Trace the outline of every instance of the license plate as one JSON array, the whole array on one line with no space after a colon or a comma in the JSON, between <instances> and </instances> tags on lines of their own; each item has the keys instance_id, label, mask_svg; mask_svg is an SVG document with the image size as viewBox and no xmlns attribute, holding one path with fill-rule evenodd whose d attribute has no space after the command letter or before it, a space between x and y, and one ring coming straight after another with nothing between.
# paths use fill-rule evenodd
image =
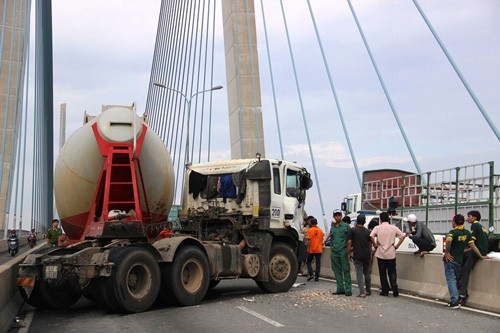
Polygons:
<instances>
[{"instance_id":1,"label":"license plate","mask_svg":"<svg viewBox=\"0 0 500 333\"><path fill-rule=\"evenodd\" d=\"M45 269L45 278L48 279L57 279L58 271L58 266L46 266Z\"/></svg>"}]
</instances>

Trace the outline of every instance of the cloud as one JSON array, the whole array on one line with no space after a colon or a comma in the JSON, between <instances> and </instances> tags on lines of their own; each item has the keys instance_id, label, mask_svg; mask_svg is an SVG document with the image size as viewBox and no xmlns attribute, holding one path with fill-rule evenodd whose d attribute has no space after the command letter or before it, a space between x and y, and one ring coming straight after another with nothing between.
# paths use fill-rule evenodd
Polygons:
<instances>
[{"instance_id":1,"label":"cloud","mask_svg":"<svg viewBox=\"0 0 500 333\"><path fill-rule=\"evenodd\" d=\"M318 166L322 166L334 169L350 169L354 168L351 157L344 144L333 142L326 142L324 143L315 143L311 145L311 147L315 161ZM375 166L392 165L406 165L412 160L408 157L398 156L390 156L378 155L376 156L355 158L359 169L367 169ZM305 144L300 144L296 145L289 145L285 147L285 154L289 160L297 160L297 157L302 157L298 160L305 160L304 156L309 156L309 147Z\"/></svg>"}]
</instances>

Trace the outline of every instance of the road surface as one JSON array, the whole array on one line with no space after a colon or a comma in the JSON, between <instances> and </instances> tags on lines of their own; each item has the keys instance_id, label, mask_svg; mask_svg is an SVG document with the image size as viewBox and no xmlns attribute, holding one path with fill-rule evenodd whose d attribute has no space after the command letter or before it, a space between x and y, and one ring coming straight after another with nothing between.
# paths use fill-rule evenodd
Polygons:
<instances>
[{"instance_id":1,"label":"road surface","mask_svg":"<svg viewBox=\"0 0 500 333\"><path fill-rule=\"evenodd\" d=\"M296 282L301 284L286 293L276 294L264 294L252 280L223 281L211 291L199 305L190 307L154 307L145 313L122 315L109 312L103 308L83 298L70 309L56 310L37 310L25 304L19 315L22 328L11 329L10 332L107 332L191 332L236 332L240 333L269 332L366 332L374 333L407 332L487 332L496 333L500 332L500 315L491 315L470 311L465 308L453 310L444 307L444 303L419 299L404 295L397 298L379 296L377 292L366 298L335 296L330 293L335 290L335 282L328 280L321 280L317 282L307 282L304 277L299 277ZM356 287L353 294L357 294Z\"/></svg>"}]
</instances>

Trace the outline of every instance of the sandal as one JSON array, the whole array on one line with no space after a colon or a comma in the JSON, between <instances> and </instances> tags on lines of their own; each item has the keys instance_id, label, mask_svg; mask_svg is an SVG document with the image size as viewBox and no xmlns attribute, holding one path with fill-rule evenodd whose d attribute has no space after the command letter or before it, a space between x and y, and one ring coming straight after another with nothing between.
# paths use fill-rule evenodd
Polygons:
<instances>
[{"instance_id":1,"label":"sandal","mask_svg":"<svg viewBox=\"0 0 500 333\"><path fill-rule=\"evenodd\" d=\"M359 294L355 297L365 298L366 296L366 294L362 293L364 294Z\"/></svg>"}]
</instances>

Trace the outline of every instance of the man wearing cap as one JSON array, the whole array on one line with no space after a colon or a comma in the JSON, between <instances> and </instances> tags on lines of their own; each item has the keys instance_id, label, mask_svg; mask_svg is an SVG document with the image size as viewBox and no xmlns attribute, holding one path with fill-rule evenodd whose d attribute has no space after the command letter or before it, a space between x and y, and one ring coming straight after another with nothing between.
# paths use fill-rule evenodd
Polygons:
<instances>
[{"instance_id":1,"label":"man wearing cap","mask_svg":"<svg viewBox=\"0 0 500 333\"><path fill-rule=\"evenodd\" d=\"M446 247L443 259L444 263L444 271L450 296L450 302L446 304L447 307L455 309L460 307L459 300L459 292L457 286L457 278L461 268L461 264L463 260L463 253L468 244L471 239L471 235L469 231L465 229L463 225L465 221L464 216L460 214L458 214L453 217L453 221L452 223L453 229L449 231L446 237Z\"/></svg>"},{"instance_id":2,"label":"man wearing cap","mask_svg":"<svg viewBox=\"0 0 500 333\"><path fill-rule=\"evenodd\" d=\"M376 250L375 254L377 260L379 271L381 289L380 296L388 296L389 290L389 283L391 287L394 297L398 297L399 293L397 282L396 257L396 250L402 243L406 235L397 227L389 224L389 214L386 212L382 212L379 216L381 224L375 227L370 234L373 243ZM398 238L398 243L395 245L395 238ZM389 282L388 282L387 278L389 275Z\"/></svg>"},{"instance_id":3,"label":"man wearing cap","mask_svg":"<svg viewBox=\"0 0 500 333\"><path fill-rule=\"evenodd\" d=\"M47 232L47 246L51 247L55 247L58 246L58 239L62 234L62 230L58 227L59 223L59 219L53 219L52 224L52 228L50 228Z\"/></svg>"},{"instance_id":4,"label":"man wearing cap","mask_svg":"<svg viewBox=\"0 0 500 333\"><path fill-rule=\"evenodd\" d=\"M436 242L434 236L427 226L421 221L418 221L416 215L410 213L407 218L409 224L412 228L416 229L412 232L407 233L407 236L412 240L414 244L418 246L418 250L414 252L415 255L419 254L422 258L426 254L433 250L436 246Z\"/></svg>"},{"instance_id":5,"label":"man wearing cap","mask_svg":"<svg viewBox=\"0 0 500 333\"><path fill-rule=\"evenodd\" d=\"M330 238L331 257L331 264L337 284L337 290L332 294L336 295L345 294L345 296L352 296L352 289L350 273L350 266L347 254L347 237L350 226L342 221L342 212L336 208L333 213L334 222L331 227L329 237L326 239Z\"/></svg>"},{"instance_id":6,"label":"man wearing cap","mask_svg":"<svg viewBox=\"0 0 500 333\"><path fill-rule=\"evenodd\" d=\"M356 297L364 297L371 294L371 279L370 272L371 250L372 245L370 235L370 231L363 226L366 222L366 218L364 214L359 214L356 219L356 226L350 229L348 233L347 250L350 262L354 260L354 265L356 270L356 274L359 290L359 295Z\"/></svg>"}]
</instances>

